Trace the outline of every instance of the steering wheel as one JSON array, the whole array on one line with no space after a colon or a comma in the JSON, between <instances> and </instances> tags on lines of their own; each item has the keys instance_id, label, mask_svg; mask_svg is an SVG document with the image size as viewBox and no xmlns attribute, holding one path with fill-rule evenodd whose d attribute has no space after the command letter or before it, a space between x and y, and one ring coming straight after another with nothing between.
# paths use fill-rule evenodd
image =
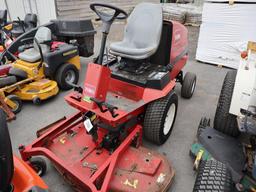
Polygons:
<instances>
[{"instance_id":1,"label":"steering wheel","mask_svg":"<svg viewBox=\"0 0 256 192\"><path fill-rule=\"evenodd\" d=\"M108 33L109 33L111 25L115 19L126 19L128 16L128 14L123 10L111 5L99 3L92 3L94 4L90 4L90 8L99 16L100 20L102 20L102 32L103 34L101 44L100 52L98 58L96 62L101 65L102 65L104 54L105 47ZM106 8L113 11L113 14L102 11L101 8Z\"/></svg>"},{"instance_id":2,"label":"steering wheel","mask_svg":"<svg viewBox=\"0 0 256 192\"><path fill-rule=\"evenodd\" d=\"M96 3L92 3L94 4L90 4L90 8L96 13L103 22L112 22L116 19L123 20L121 19L126 19L128 16L128 14L123 10L114 6L108 4ZM109 14L98 9L100 8L107 8L114 11L114 14Z\"/></svg>"}]
</instances>

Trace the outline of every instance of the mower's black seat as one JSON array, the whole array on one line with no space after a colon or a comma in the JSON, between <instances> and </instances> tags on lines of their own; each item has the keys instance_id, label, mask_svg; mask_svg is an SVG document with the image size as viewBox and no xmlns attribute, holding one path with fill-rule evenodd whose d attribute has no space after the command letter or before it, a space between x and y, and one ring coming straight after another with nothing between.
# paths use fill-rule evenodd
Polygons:
<instances>
[{"instance_id":1,"label":"mower's black seat","mask_svg":"<svg viewBox=\"0 0 256 192\"><path fill-rule=\"evenodd\" d=\"M4 27L2 26L6 25L7 21L7 10L0 10L0 26Z\"/></svg>"},{"instance_id":2,"label":"mower's black seat","mask_svg":"<svg viewBox=\"0 0 256 192\"><path fill-rule=\"evenodd\" d=\"M50 51L50 46L45 42L49 42L52 40L51 35L51 31L49 28L45 27L40 27L37 31L35 37L38 41L39 42L42 49L42 53L44 54ZM39 48L34 40L33 47L33 48L28 49L23 52L19 54L19 58L22 60L32 63L37 61L41 59L41 54L40 56Z\"/></svg>"},{"instance_id":3,"label":"mower's black seat","mask_svg":"<svg viewBox=\"0 0 256 192\"><path fill-rule=\"evenodd\" d=\"M0 88L2 88L9 85L15 84L17 82L25 79L29 77L28 76L26 72L21 69L12 67L12 69L11 67L8 73L8 76L0 77Z\"/></svg>"},{"instance_id":4,"label":"mower's black seat","mask_svg":"<svg viewBox=\"0 0 256 192\"><path fill-rule=\"evenodd\" d=\"M28 13L30 14L26 14L26 17L25 15L24 21L20 21L23 23L15 23L13 24L13 28L11 32L13 36L17 37L24 33L24 29L25 31L26 32L36 27L37 25L37 15L35 14Z\"/></svg>"},{"instance_id":5,"label":"mower's black seat","mask_svg":"<svg viewBox=\"0 0 256 192\"><path fill-rule=\"evenodd\" d=\"M163 23L162 9L161 5L149 3L142 3L137 5L129 17L127 25L125 29L124 38L121 42L115 42L110 45L110 51L113 55L120 56L126 58L137 60L148 58L155 53L158 47L160 41Z\"/></svg>"},{"instance_id":6,"label":"mower's black seat","mask_svg":"<svg viewBox=\"0 0 256 192\"><path fill-rule=\"evenodd\" d=\"M23 80L27 78L28 78L28 76L26 72L27 71L25 71L21 69L12 67L9 71L8 74L10 76L14 76L18 79L16 80Z\"/></svg>"},{"instance_id":7,"label":"mower's black seat","mask_svg":"<svg viewBox=\"0 0 256 192\"><path fill-rule=\"evenodd\" d=\"M6 119L6 115L2 109L0 109L0 139L1 143L0 148L0 190L1 192L10 191L7 189L9 189L13 175L14 171L13 157L12 150L11 142L7 125Z\"/></svg>"},{"instance_id":8,"label":"mower's black seat","mask_svg":"<svg viewBox=\"0 0 256 192\"><path fill-rule=\"evenodd\" d=\"M11 85L17 82L17 78L14 76L8 76L4 77L1 77L0 80L0 88L2 88L6 86Z\"/></svg>"}]
</instances>

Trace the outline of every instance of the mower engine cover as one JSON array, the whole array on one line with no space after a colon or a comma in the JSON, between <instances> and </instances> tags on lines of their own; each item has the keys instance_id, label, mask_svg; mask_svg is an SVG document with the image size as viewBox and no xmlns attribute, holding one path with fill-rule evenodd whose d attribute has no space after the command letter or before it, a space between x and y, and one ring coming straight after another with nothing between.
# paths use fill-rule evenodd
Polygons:
<instances>
[{"instance_id":1,"label":"mower engine cover","mask_svg":"<svg viewBox=\"0 0 256 192\"><path fill-rule=\"evenodd\" d=\"M75 46L70 44L62 43L63 44L58 44L58 46L54 48L54 50L48 53L44 54L44 63L45 61L44 68L44 72L47 77L53 77L56 71L59 67L61 65L65 63L70 59L74 57L79 55L78 48Z\"/></svg>"},{"instance_id":2,"label":"mower engine cover","mask_svg":"<svg viewBox=\"0 0 256 192\"><path fill-rule=\"evenodd\" d=\"M52 20L56 27L56 31L55 35L61 40L66 41L64 42L69 43L71 39L72 40L76 40L78 45L79 55L81 56L88 57L92 55L93 55L94 49L94 36L97 32L95 31L92 23L91 20L83 19L79 19L81 20Z\"/></svg>"}]
</instances>

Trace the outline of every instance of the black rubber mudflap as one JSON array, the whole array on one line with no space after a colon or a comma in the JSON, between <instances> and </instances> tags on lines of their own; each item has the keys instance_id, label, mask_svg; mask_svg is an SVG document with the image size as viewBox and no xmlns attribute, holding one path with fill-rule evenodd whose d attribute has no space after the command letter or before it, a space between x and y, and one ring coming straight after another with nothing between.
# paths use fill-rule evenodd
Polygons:
<instances>
[{"instance_id":1,"label":"black rubber mudflap","mask_svg":"<svg viewBox=\"0 0 256 192\"><path fill-rule=\"evenodd\" d=\"M226 164L226 166L230 169L233 181L238 182L241 178L243 175L242 170L244 169L245 161L246 163L246 158L243 151L243 147L239 140L233 137L229 136L226 135L212 128L208 127L204 128L206 129L201 130L199 135L198 136L198 140L213 157L217 160L221 162Z\"/></svg>"}]
</instances>

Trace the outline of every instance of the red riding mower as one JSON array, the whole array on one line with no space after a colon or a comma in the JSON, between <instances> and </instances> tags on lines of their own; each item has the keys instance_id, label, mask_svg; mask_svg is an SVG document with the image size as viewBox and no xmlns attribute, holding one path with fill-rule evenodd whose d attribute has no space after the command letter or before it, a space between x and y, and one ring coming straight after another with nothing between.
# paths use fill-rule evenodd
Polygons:
<instances>
[{"instance_id":1,"label":"red riding mower","mask_svg":"<svg viewBox=\"0 0 256 192\"><path fill-rule=\"evenodd\" d=\"M130 15L127 24L123 41L111 44L110 48L113 55L118 58L103 62L106 41L111 25L115 19L127 19L127 13L120 9L110 5L94 3L89 6L99 17L103 23L102 29L103 35L100 53L95 63L89 63L84 84L84 88L74 85L75 91L65 97L66 101L79 111L70 117L62 119L50 125L38 132L38 139L28 146L21 146L20 151L23 160L29 163L32 156L44 155L51 160L58 170L77 191L91 191L95 192L118 191L126 192L137 191L167 191L174 176L174 170L165 157L156 152L141 146L143 132L146 139L156 144L163 144L171 134L177 111L178 103L178 97L174 91L176 81L183 83L182 94L187 98L192 96L196 82L196 76L189 73L183 81L181 70L187 61L187 29L177 22L163 22L161 5L146 3L139 4ZM105 9L111 10L113 14L109 14Z\"/></svg>"},{"instance_id":2,"label":"red riding mower","mask_svg":"<svg viewBox=\"0 0 256 192\"><path fill-rule=\"evenodd\" d=\"M46 185L33 169L20 159L12 154L12 148L10 138L6 121L6 117L4 112L0 109L0 139L1 143L0 148L0 191L3 192L47 192L48 187ZM39 167L43 167L42 164L44 162L39 159L33 159L31 164L36 170L37 165L42 165ZM44 171L39 169L36 171Z\"/></svg>"}]
</instances>

